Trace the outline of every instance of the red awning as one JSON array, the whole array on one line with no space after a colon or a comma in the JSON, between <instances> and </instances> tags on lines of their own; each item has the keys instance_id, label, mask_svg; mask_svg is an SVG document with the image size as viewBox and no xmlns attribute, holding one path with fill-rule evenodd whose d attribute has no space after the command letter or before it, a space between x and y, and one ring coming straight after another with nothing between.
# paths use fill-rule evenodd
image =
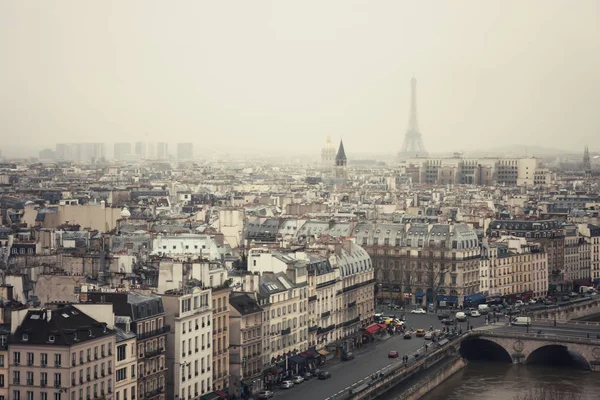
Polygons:
<instances>
[{"instance_id":1,"label":"red awning","mask_svg":"<svg viewBox=\"0 0 600 400\"><path fill-rule=\"evenodd\" d=\"M370 335L371 335L380 331L381 329L381 328L380 324L372 324L365 329L365 332Z\"/></svg>"},{"instance_id":2,"label":"red awning","mask_svg":"<svg viewBox=\"0 0 600 400\"><path fill-rule=\"evenodd\" d=\"M222 399L227 399L228 397L228 395L222 391L218 390L216 390L215 393L219 395Z\"/></svg>"}]
</instances>

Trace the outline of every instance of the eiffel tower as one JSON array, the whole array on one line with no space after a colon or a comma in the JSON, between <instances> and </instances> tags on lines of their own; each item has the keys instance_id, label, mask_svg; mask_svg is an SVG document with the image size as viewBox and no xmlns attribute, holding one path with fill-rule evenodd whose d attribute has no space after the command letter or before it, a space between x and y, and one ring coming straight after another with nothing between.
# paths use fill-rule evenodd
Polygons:
<instances>
[{"instance_id":1,"label":"eiffel tower","mask_svg":"<svg viewBox=\"0 0 600 400\"><path fill-rule=\"evenodd\" d=\"M422 136L419 130L417 118L416 89L417 82L415 76L411 80L411 107L408 127L401 150L399 154L399 158L404 159L415 157L427 157L428 154L423 143Z\"/></svg>"}]
</instances>

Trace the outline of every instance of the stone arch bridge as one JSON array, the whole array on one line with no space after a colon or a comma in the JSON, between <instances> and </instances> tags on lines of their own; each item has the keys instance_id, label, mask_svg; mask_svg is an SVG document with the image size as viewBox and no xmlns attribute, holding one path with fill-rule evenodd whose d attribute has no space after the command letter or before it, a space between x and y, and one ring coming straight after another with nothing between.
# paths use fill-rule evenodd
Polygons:
<instances>
[{"instance_id":1,"label":"stone arch bridge","mask_svg":"<svg viewBox=\"0 0 600 400\"><path fill-rule=\"evenodd\" d=\"M559 357L568 358L574 366L595 371L600 371L600 340L531 333L527 334L519 333L498 332L488 331L472 331L461 341L460 350L462 354L466 354L468 359L468 353L475 353L480 356L485 353L499 360L509 361L513 363L543 363L549 360L556 361Z\"/></svg>"}]
</instances>

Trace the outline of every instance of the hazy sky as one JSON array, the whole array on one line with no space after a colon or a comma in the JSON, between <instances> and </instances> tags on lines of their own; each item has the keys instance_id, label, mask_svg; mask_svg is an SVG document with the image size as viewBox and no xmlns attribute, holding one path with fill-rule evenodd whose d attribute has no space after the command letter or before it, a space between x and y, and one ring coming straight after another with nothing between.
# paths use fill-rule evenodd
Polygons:
<instances>
[{"instance_id":1,"label":"hazy sky","mask_svg":"<svg viewBox=\"0 0 600 400\"><path fill-rule=\"evenodd\" d=\"M347 153L399 151L408 121L410 79L414 73L418 80L418 117L425 144L429 151L468 150L506 144L526 144L580 150L588 143L591 150L600 150L600 0L350 1L255 1L41 1L0 1L0 143L50 145L56 142L99 141L192 141L207 147L225 148L229 146L319 152L328 134L337 142L343 136Z\"/></svg>"}]
</instances>

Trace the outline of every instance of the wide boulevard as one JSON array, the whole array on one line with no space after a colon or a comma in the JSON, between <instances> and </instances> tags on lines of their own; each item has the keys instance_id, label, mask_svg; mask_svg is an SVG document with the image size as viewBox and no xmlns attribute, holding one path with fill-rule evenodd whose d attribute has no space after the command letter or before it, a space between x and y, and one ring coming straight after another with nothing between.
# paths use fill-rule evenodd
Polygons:
<instances>
[{"instance_id":1,"label":"wide boulevard","mask_svg":"<svg viewBox=\"0 0 600 400\"><path fill-rule=\"evenodd\" d=\"M277 391L276 397L281 397L287 400L324 399L347 390L354 384L369 381L371 375L394 363L402 363L402 356L412 354L429 342L421 338L403 339L403 335L395 335L390 338L381 342L369 345L368 350L357 352L354 360L339 363L332 366L326 365L324 369L331 373L332 377L327 380L318 380L314 378L290 389L285 390L281 389ZM435 329L441 329L442 325L435 314L406 314L406 325L415 329L429 329L430 325ZM485 316L477 318L470 318L470 324L476 328L485 324ZM397 359L388 359L388 353L393 350L398 351L400 355ZM462 330L466 332L466 323L461 323ZM385 311L386 316L394 312Z\"/></svg>"}]
</instances>

